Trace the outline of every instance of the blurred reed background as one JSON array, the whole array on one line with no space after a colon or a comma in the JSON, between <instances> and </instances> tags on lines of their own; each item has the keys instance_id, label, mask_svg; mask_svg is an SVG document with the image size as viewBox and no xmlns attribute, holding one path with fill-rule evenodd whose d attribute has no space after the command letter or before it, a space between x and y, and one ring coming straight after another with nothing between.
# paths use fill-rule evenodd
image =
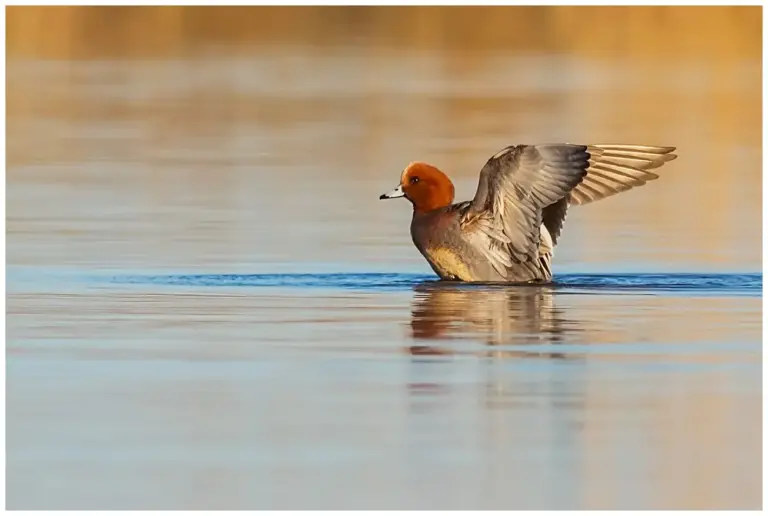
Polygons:
<instances>
[{"instance_id":1,"label":"blurred reed background","mask_svg":"<svg viewBox=\"0 0 768 516\"><path fill-rule=\"evenodd\" d=\"M761 57L761 7L665 7L661 6L619 7L213 7L12 7L8 9L8 51L10 56L43 57L53 59L155 58L188 55L209 44L237 45L245 52L252 46L307 44L323 48L373 42L378 49L436 50L479 57L500 52L545 53L566 53L620 61L629 60L708 59L717 67L727 68L730 62Z\"/></svg>"}]
</instances>

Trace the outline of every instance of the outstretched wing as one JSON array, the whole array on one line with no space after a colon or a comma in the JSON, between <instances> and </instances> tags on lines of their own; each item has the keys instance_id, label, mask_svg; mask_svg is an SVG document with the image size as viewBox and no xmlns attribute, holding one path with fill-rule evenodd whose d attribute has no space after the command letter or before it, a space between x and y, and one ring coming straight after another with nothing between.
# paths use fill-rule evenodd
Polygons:
<instances>
[{"instance_id":1,"label":"outstretched wing","mask_svg":"<svg viewBox=\"0 0 768 516\"><path fill-rule=\"evenodd\" d=\"M462 226L484 240L485 245L477 246L485 251L491 264L503 277L507 276L506 269L514 263L525 263L536 259L541 238L542 210L566 196L583 180L589 165L590 155L586 146L566 144L547 144L543 145L524 145L507 147L489 159L481 171L476 195L462 218Z\"/></svg>"},{"instance_id":2,"label":"outstretched wing","mask_svg":"<svg viewBox=\"0 0 768 516\"><path fill-rule=\"evenodd\" d=\"M552 238L551 246L557 243L569 204L585 204L602 199L644 184L659 177L652 170L676 158L673 147L610 144L600 145L548 144L509 146L490 158L481 171L476 195L462 217L461 224L476 241L493 266L503 277L507 277L507 269L513 265L532 262L538 258L541 241L540 227L543 222Z\"/></svg>"},{"instance_id":3,"label":"outstretched wing","mask_svg":"<svg viewBox=\"0 0 768 516\"><path fill-rule=\"evenodd\" d=\"M602 199L644 184L660 177L651 171L678 157L673 153L675 147L646 146L638 145L609 145L590 145L586 147L590 155L588 172L582 183L577 186L571 193L570 202L577 205L585 204Z\"/></svg>"},{"instance_id":4,"label":"outstretched wing","mask_svg":"<svg viewBox=\"0 0 768 516\"><path fill-rule=\"evenodd\" d=\"M607 144L608 145L590 145L586 147L590 155L590 165L582 182L574 188L568 196L543 209L543 223L552 237L553 245L557 243L570 204L581 205L602 199L644 184L659 177L656 173L649 171L660 167L669 161L676 160L675 147Z\"/></svg>"}]
</instances>

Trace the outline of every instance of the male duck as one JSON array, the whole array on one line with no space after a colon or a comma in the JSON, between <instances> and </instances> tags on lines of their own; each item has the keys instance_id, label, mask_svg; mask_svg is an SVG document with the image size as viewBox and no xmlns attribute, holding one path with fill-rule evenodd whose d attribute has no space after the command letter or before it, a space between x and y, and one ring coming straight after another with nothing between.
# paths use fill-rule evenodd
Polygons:
<instances>
[{"instance_id":1,"label":"male duck","mask_svg":"<svg viewBox=\"0 0 768 516\"><path fill-rule=\"evenodd\" d=\"M454 204L454 186L448 177L436 167L422 162L411 162L402 173L399 185L379 199L405 197L414 205L410 232L414 243L441 279L471 282L542 282L551 280L553 251L561 232L568 206L586 204L644 184L659 177L651 171L676 158L675 147L632 145L598 145L544 144L508 146L492 156L481 170L478 188L473 200Z\"/></svg>"}]
</instances>

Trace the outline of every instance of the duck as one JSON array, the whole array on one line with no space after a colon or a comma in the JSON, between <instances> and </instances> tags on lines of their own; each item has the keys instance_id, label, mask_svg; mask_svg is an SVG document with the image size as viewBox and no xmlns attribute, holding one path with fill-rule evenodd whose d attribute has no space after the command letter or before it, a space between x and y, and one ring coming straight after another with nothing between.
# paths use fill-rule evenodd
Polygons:
<instances>
[{"instance_id":1,"label":"duck","mask_svg":"<svg viewBox=\"0 0 768 516\"><path fill-rule=\"evenodd\" d=\"M410 162L402 172L398 186L378 198L382 200L404 198L412 204L413 211L410 228L413 243L440 279L448 281L492 283L534 283L551 282L554 250L560 238L568 210L573 205L585 205L643 185L659 177L654 170L677 158L676 147L614 144L597 144L585 145L557 143L509 145L490 157L480 171L478 186L473 200L454 203L455 188L448 176L436 166L420 161Z\"/></svg>"}]
</instances>

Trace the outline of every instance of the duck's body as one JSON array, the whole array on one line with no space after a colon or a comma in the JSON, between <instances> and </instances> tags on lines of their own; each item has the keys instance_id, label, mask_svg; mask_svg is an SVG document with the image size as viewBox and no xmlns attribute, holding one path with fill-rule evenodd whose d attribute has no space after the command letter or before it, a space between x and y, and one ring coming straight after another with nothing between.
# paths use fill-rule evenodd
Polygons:
<instances>
[{"instance_id":1,"label":"duck's body","mask_svg":"<svg viewBox=\"0 0 768 516\"><path fill-rule=\"evenodd\" d=\"M537 259L520 263L518 267L508 268L504 277L495 269L482 250L478 248L473 234L462 229L461 221L471 206L471 202L467 201L424 213L414 212L411 224L411 235L414 243L438 276L443 279L473 282L526 282L551 279L552 241L549 233L543 223L540 227L541 240Z\"/></svg>"},{"instance_id":2,"label":"duck's body","mask_svg":"<svg viewBox=\"0 0 768 516\"><path fill-rule=\"evenodd\" d=\"M453 204L454 188L448 177L435 167L421 162L411 163L403 172L399 187L380 198L406 197L412 202L414 209L410 232L414 243L441 279L474 282L522 282L549 281L552 277L552 257L570 204L585 204L643 184L659 176L649 171L675 158L673 147L550 144L534 146L524 145L507 147L492 157L482 169L477 192L473 200Z\"/></svg>"}]
</instances>

